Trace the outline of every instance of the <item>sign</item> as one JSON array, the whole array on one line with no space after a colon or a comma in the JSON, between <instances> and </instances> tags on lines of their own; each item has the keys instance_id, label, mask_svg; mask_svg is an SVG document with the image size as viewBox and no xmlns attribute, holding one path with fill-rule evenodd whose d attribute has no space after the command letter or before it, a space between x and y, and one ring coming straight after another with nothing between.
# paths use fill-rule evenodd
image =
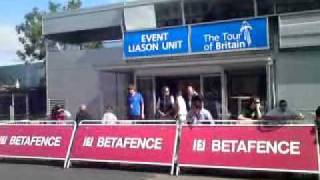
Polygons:
<instances>
[{"instance_id":1,"label":"sign","mask_svg":"<svg viewBox=\"0 0 320 180\"><path fill-rule=\"evenodd\" d=\"M68 150L71 143L72 133L73 135L74 126L72 125L37 124L0 124L0 157L11 158L26 158L43 159L64 160L67 158Z\"/></svg>"},{"instance_id":2,"label":"sign","mask_svg":"<svg viewBox=\"0 0 320 180\"><path fill-rule=\"evenodd\" d=\"M266 18L260 18L256 19L238 21L224 22L220 23L199 25L195 25L191 27L191 35L192 51L193 53L206 52L215 52L234 51L256 49L265 49L269 48L268 35L268 22Z\"/></svg>"},{"instance_id":3,"label":"sign","mask_svg":"<svg viewBox=\"0 0 320 180\"><path fill-rule=\"evenodd\" d=\"M316 133L315 127L311 126L261 126L198 126L182 126L181 142L179 150L179 158L178 162L179 166L202 167L240 169L263 170L282 171L305 172L312 172L317 173L319 169L318 160Z\"/></svg>"},{"instance_id":4,"label":"sign","mask_svg":"<svg viewBox=\"0 0 320 180\"><path fill-rule=\"evenodd\" d=\"M106 162L120 162L138 164L151 164L171 166L173 162L174 150L176 143L176 125L80 125L77 131L70 160Z\"/></svg>"},{"instance_id":5,"label":"sign","mask_svg":"<svg viewBox=\"0 0 320 180\"><path fill-rule=\"evenodd\" d=\"M126 58L142 57L153 56L165 55L170 54L179 54L188 52L188 27L179 27L177 28L169 28L157 30L151 30L135 32L126 32L124 38L124 54Z\"/></svg>"}]
</instances>

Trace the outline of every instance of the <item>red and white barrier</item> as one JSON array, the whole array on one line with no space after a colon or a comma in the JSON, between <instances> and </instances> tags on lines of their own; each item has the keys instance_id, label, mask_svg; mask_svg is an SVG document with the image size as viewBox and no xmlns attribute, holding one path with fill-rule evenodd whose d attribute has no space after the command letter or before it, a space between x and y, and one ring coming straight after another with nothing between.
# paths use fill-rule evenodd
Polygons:
<instances>
[{"instance_id":1,"label":"red and white barrier","mask_svg":"<svg viewBox=\"0 0 320 180\"><path fill-rule=\"evenodd\" d=\"M173 173L174 161L174 157L177 145L177 126L174 124L117 124L113 125L95 124L80 124L77 131L75 138L70 160L75 161L110 162L116 162L130 164L146 164L166 166L171 166L171 173Z\"/></svg>"},{"instance_id":2,"label":"red and white barrier","mask_svg":"<svg viewBox=\"0 0 320 180\"><path fill-rule=\"evenodd\" d=\"M318 154L318 148L316 128L312 125L256 125L252 124L250 125L184 125L182 128L180 143L178 157L179 155L178 166L182 167L217 168L232 169L277 171L315 173L319 173ZM179 170L178 168L177 175Z\"/></svg>"},{"instance_id":3,"label":"red and white barrier","mask_svg":"<svg viewBox=\"0 0 320 180\"><path fill-rule=\"evenodd\" d=\"M173 121L144 121L153 124L136 124L143 121L121 121L127 124L104 124L100 121L82 121L76 130L75 121L50 121L32 122L0 122L0 157L9 158L61 160L65 162L63 166L68 167L70 161L111 162L130 164L158 165L171 167L171 175L174 171L174 163L178 166L176 173L178 174L181 167L215 168L288 172L319 173L318 148L317 130L313 124L281 124L277 125L257 124L263 122L253 122L245 124L237 124L238 121L214 121L209 125L178 125ZM177 143L180 132L180 144Z\"/></svg>"},{"instance_id":4,"label":"red and white barrier","mask_svg":"<svg viewBox=\"0 0 320 180\"><path fill-rule=\"evenodd\" d=\"M9 122L0 124L0 157L6 158L25 159L40 159L55 160L59 160L67 162L71 147L73 135L75 131L75 123L72 121L62 123L55 121L39 121L32 124L29 122Z\"/></svg>"}]
</instances>

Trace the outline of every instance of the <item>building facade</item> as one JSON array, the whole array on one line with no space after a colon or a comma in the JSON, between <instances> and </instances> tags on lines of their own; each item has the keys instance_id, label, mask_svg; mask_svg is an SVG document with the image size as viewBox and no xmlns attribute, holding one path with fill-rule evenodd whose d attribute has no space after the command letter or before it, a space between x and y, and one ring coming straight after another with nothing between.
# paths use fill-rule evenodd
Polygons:
<instances>
[{"instance_id":1,"label":"building facade","mask_svg":"<svg viewBox=\"0 0 320 180\"><path fill-rule=\"evenodd\" d=\"M8 66L4 66L0 67L0 120L6 120L13 119L17 120L26 119L43 119L46 115L46 99L45 76L45 66L43 62L37 62L35 63L26 63L15 65Z\"/></svg>"},{"instance_id":2,"label":"building facade","mask_svg":"<svg viewBox=\"0 0 320 180\"><path fill-rule=\"evenodd\" d=\"M143 94L146 106L146 115L148 119L153 119L156 111L156 100L160 95L162 86L169 86L174 95L180 90L185 91L186 87L190 85L205 96L205 106L220 119L235 118L241 110L250 96L257 96L261 98L265 112L275 106L277 101L281 99L287 99L292 109L300 111L308 117L311 113L320 103L320 99L317 95L320 90L320 79L317 71L320 67L320 2L315 0L302 1L282 0L146 0L117 4L47 15L44 19L43 31L47 41L47 83L48 113L51 105L55 102L63 102L68 109L75 114L80 104L87 104L95 119L100 119L107 105L114 106L117 114L121 120L126 118L126 108L127 86L131 83L135 84L138 90Z\"/></svg>"}]
</instances>

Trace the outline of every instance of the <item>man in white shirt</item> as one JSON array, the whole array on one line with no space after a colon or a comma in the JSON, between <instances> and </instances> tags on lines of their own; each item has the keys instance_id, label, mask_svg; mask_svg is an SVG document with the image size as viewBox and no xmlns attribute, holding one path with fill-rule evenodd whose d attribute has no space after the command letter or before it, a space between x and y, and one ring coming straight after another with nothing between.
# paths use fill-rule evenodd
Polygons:
<instances>
[{"instance_id":1,"label":"man in white shirt","mask_svg":"<svg viewBox=\"0 0 320 180\"><path fill-rule=\"evenodd\" d=\"M113 112L113 108L110 106L109 105L106 109L106 111L104 115L103 114L102 123L105 124L116 124L118 120L116 116Z\"/></svg>"},{"instance_id":2,"label":"man in white shirt","mask_svg":"<svg viewBox=\"0 0 320 180\"><path fill-rule=\"evenodd\" d=\"M187 108L185 100L182 95L182 91L180 90L177 95L176 100L177 112L178 116L178 120L180 120L182 122L186 121L186 117L188 112L187 113Z\"/></svg>"}]
</instances>

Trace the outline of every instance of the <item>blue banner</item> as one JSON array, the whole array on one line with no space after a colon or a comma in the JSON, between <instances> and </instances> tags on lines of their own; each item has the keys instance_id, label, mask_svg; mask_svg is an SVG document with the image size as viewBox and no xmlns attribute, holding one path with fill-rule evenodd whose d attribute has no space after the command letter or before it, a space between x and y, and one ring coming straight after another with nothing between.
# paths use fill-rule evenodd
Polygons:
<instances>
[{"instance_id":1,"label":"blue banner","mask_svg":"<svg viewBox=\"0 0 320 180\"><path fill-rule=\"evenodd\" d=\"M179 54L188 52L188 27L179 27L177 28L169 28L157 30L151 30L135 32L129 32L125 33L124 42L124 54L126 58L144 57L151 56L155 56L173 54Z\"/></svg>"},{"instance_id":2,"label":"blue banner","mask_svg":"<svg viewBox=\"0 0 320 180\"><path fill-rule=\"evenodd\" d=\"M192 26L191 30L192 36L191 34L192 51L193 53L208 52L213 52L234 51L254 49L264 49L269 48L268 33L268 26L266 18L260 18L256 19L246 20L226 22L212 24L196 25Z\"/></svg>"}]
</instances>

